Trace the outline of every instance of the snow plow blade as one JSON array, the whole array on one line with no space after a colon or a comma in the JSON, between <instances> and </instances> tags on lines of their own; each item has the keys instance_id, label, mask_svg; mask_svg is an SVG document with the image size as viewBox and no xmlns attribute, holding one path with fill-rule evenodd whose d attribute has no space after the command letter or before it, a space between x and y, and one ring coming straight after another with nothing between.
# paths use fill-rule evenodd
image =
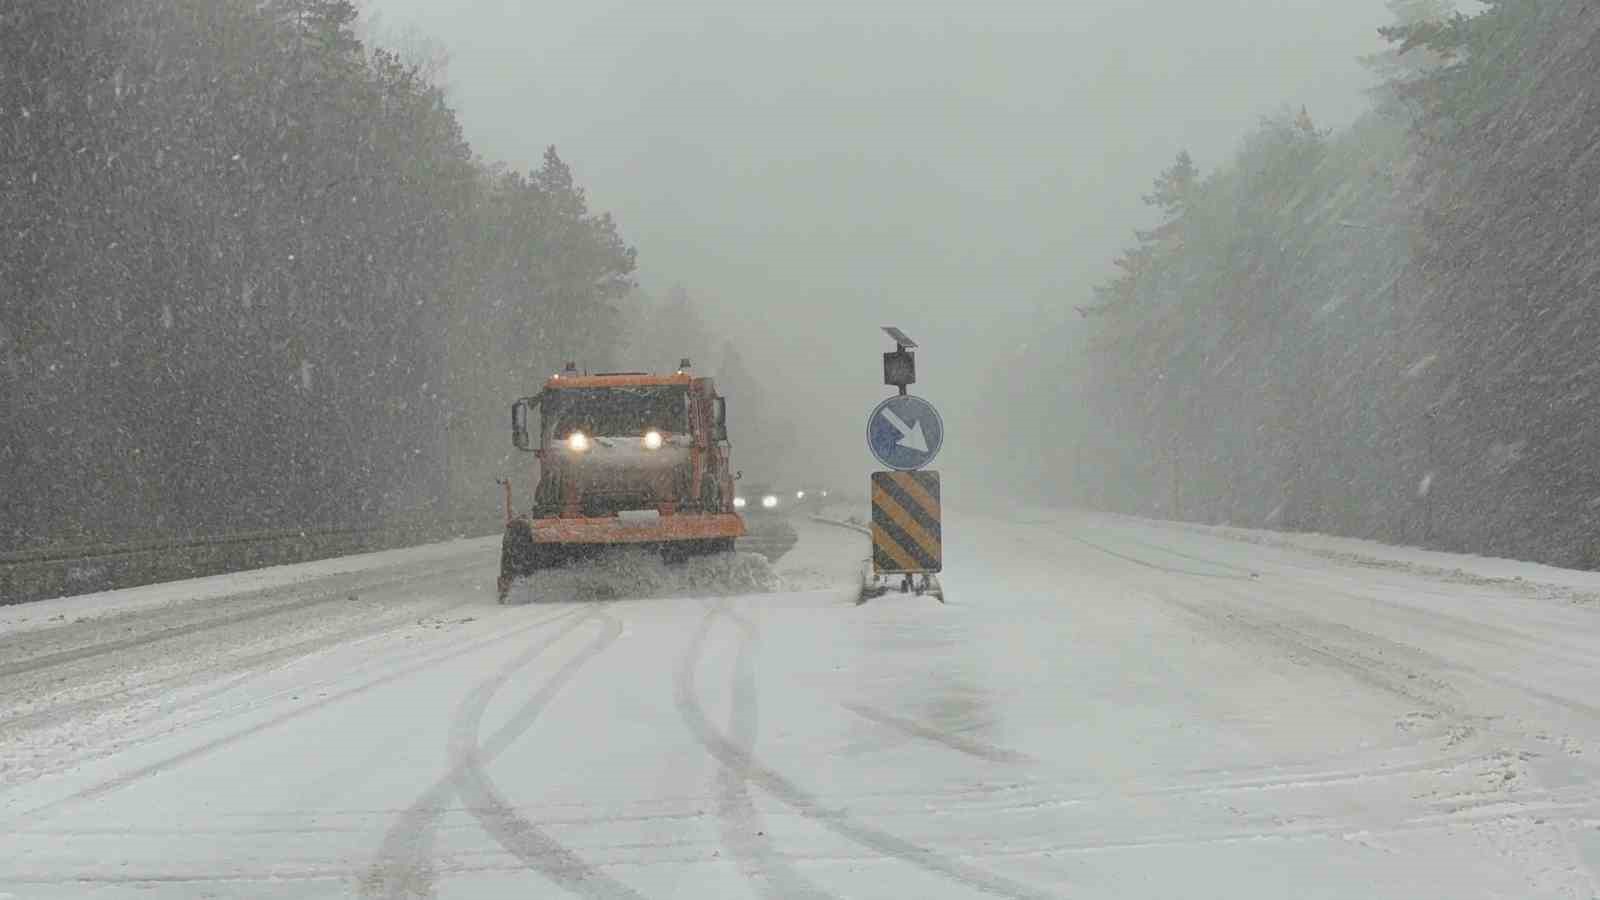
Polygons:
<instances>
[{"instance_id":1,"label":"snow plow blade","mask_svg":"<svg viewBox=\"0 0 1600 900\"><path fill-rule=\"evenodd\" d=\"M680 514L650 519L632 519L617 517L531 520L532 539L535 544L627 544L726 539L734 539L745 535L744 523L737 514Z\"/></svg>"},{"instance_id":2,"label":"snow plow blade","mask_svg":"<svg viewBox=\"0 0 1600 900\"><path fill-rule=\"evenodd\" d=\"M735 540L745 534L744 520L735 513L680 514L648 519L622 517L513 519L507 526L502 547L501 573L497 584L498 602L505 603L514 581L568 561L592 557L609 548L650 548L659 550L667 562L680 562L692 556L734 552Z\"/></svg>"}]
</instances>

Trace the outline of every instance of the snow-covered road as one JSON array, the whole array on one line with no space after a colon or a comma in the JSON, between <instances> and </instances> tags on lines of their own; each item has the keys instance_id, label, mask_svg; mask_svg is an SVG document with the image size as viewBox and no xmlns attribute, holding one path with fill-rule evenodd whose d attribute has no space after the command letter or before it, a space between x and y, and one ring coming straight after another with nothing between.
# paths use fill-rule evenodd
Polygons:
<instances>
[{"instance_id":1,"label":"snow-covered road","mask_svg":"<svg viewBox=\"0 0 1600 900\"><path fill-rule=\"evenodd\" d=\"M854 532L800 521L800 543L778 564L782 593L496 606L491 588L498 542L468 541L360 561L17 607L0 618L0 897L678 897L1595 898L1600 883L1600 576L1322 539L1228 533L1103 516L1038 512L1017 521L954 515L947 524L947 604L894 594L855 607L849 582L866 550Z\"/></svg>"}]
</instances>

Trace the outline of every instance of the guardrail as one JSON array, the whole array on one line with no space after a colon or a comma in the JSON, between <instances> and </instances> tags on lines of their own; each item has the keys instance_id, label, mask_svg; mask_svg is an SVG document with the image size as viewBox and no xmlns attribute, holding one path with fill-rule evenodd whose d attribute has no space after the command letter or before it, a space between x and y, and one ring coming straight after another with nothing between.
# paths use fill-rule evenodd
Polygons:
<instances>
[{"instance_id":1,"label":"guardrail","mask_svg":"<svg viewBox=\"0 0 1600 900\"><path fill-rule=\"evenodd\" d=\"M408 546L451 538L497 534L504 526L497 515L455 520L409 519L362 527L325 526L251 531L103 544L62 545L0 555L0 606L37 600L245 570Z\"/></svg>"},{"instance_id":2,"label":"guardrail","mask_svg":"<svg viewBox=\"0 0 1600 900\"><path fill-rule=\"evenodd\" d=\"M820 523L855 531L862 534L870 536L872 533L871 529L865 525L850 521L834 519L815 514L810 516L812 520Z\"/></svg>"}]
</instances>

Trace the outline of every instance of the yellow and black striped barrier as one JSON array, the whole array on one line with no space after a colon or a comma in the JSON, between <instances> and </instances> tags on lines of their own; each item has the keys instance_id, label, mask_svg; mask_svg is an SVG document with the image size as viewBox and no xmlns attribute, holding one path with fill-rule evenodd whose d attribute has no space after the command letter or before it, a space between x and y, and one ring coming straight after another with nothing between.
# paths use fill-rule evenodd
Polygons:
<instances>
[{"instance_id":1,"label":"yellow and black striped barrier","mask_svg":"<svg viewBox=\"0 0 1600 900\"><path fill-rule=\"evenodd\" d=\"M942 572L942 540L939 472L920 471L879 471L871 474L872 560L875 574L915 574Z\"/></svg>"}]
</instances>

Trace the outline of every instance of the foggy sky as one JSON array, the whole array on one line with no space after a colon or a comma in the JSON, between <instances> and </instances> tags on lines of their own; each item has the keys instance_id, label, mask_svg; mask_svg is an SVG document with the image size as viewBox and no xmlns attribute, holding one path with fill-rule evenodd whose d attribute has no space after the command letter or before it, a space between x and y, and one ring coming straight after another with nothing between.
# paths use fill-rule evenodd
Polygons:
<instances>
[{"instance_id":1,"label":"foggy sky","mask_svg":"<svg viewBox=\"0 0 1600 900\"><path fill-rule=\"evenodd\" d=\"M451 54L445 81L477 153L524 169L536 165L544 146L555 143L588 189L594 208L613 212L640 256L642 283L658 289L680 281L703 302L705 316L774 368L773 391L841 455L822 465L854 474L869 464L861 436L869 406L883 395L877 353L890 348L877 326L896 323L922 342L920 393L942 406L950 436L941 466L981 470L981 442L961 422L977 399L971 389L998 354L1025 339L1038 306L1080 304L1135 228L1151 222L1138 198L1178 150L1187 148L1206 173L1224 160L1260 117L1286 104L1306 107L1322 127L1347 125L1363 108L1370 79L1354 58L1382 47L1374 29L1388 21L1382 0L1139 0L1092 3L812 0L806 3L628 0L544 3L503 0L366 0L383 32L412 28L440 40Z\"/></svg>"}]
</instances>

